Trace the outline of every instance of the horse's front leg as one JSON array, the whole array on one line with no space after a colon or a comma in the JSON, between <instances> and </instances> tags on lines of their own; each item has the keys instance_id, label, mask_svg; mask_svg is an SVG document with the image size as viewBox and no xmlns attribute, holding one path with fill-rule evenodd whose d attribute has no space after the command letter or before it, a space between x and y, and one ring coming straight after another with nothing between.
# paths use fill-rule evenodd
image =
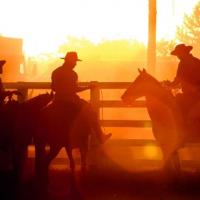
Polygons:
<instances>
[{"instance_id":1,"label":"horse's front leg","mask_svg":"<svg viewBox=\"0 0 200 200\"><path fill-rule=\"evenodd\" d=\"M62 147L61 145L50 144L50 146L49 144L50 148L48 154L46 156L46 165L49 166L51 162L58 154Z\"/></svg>"},{"instance_id":2,"label":"horse's front leg","mask_svg":"<svg viewBox=\"0 0 200 200\"><path fill-rule=\"evenodd\" d=\"M174 169L176 173L179 173L181 170L181 165L179 156L178 151L176 151L172 154L171 158L173 166Z\"/></svg>"},{"instance_id":3,"label":"horse's front leg","mask_svg":"<svg viewBox=\"0 0 200 200\"><path fill-rule=\"evenodd\" d=\"M176 152L172 153L168 160L165 161L165 167L164 167L167 172L170 172L170 175L172 172L173 176L174 176L174 175L178 177L180 173L181 169L181 165L179 156L178 151L174 151Z\"/></svg>"},{"instance_id":4,"label":"horse's front leg","mask_svg":"<svg viewBox=\"0 0 200 200\"><path fill-rule=\"evenodd\" d=\"M47 167L45 162L46 156L45 147L45 143L44 143L40 141L36 141L35 144L35 170L37 178L42 179L44 181L46 180L48 172L48 167Z\"/></svg>"},{"instance_id":5,"label":"horse's front leg","mask_svg":"<svg viewBox=\"0 0 200 200\"><path fill-rule=\"evenodd\" d=\"M88 145L88 135L82 139L82 143L79 148L80 149L81 159L81 169L83 174L85 174L87 166L87 161Z\"/></svg>"},{"instance_id":6,"label":"horse's front leg","mask_svg":"<svg viewBox=\"0 0 200 200\"><path fill-rule=\"evenodd\" d=\"M69 160L70 164L70 168L72 172L73 174L75 170L75 165L72 153L72 149L70 147L66 146L65 145L65 149L67 153Z\"/></svg>"},{"instance_id":7,"label":"horse's front leg","mask_svg":"<svg viewBox=\"0 0 200 200\"><path fill-rule=\"evenodd\" d=\"M87 147L82 147L80 148L81 160L81 169L83 174L85 174L87 165Z\"/></svg>"},{"instance_id":8,"label":"horse's front leg","mask_svg":"<svg viewBox=\"0 0 200 200\"><path fill-rule=\"evenodd\" d=\"M12 155L13 165L13 170L16 182L21 181L21 176L23 172L24 168L24 165L26 160L28 156L28 150L27 146L22 144L20 145L16 145L14 144L12 149L12 153L13 157Z\"/></svg>"}]
</instances>

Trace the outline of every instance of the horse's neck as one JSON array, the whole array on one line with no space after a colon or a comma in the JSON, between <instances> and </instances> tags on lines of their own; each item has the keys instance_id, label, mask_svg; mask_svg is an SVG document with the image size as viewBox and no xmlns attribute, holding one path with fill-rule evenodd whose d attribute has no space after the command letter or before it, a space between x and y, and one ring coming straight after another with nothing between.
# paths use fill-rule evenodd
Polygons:
<instances>
[{"instance_id":1,"label":"horse's neck","mask_svg":"<svg viewBox=\"0 0 200 200\"><path fill-rule=\"evenodd\" d=\"M37 110L36 111L41 109L47 105L51 100L51 98L48 98L48 95L47 97L42 95L38 95L40 96L37 96L29 100L24 103L25 107L33 109Z\"/></svg>"},{"instance_id":2,"label":"horse's neck","mask_svg":"<svg viewBox=\"0 0 200 200\"><path fill-rule=\"evenodd\" d=\"M168 94L164 91L163 93L162 91L155 94L149 94L145 96L146 100L146 104L149 115L152 120L160 120L161 118L165 118L166 115L170 113L174 113L175 114L177 110L176 103L175 104L175 99L172 95ZM155 90L154 91L155 93Z\"/></svg>"},{"instance_id":3,"label":"horse's neck","mask_svg":"<svg viewBox=\"0 0 200 200\"><path fill-rule=\"evenodd\" d=\"M147 100L148 101L152 103L160 102L162 104L169 105L167 106L173 107L175 102L175 99L171 92L170 92L166 90L162 87L160 85L150 84L149 85L149 86L145 96Z\"/></svg>"}]
</instances>

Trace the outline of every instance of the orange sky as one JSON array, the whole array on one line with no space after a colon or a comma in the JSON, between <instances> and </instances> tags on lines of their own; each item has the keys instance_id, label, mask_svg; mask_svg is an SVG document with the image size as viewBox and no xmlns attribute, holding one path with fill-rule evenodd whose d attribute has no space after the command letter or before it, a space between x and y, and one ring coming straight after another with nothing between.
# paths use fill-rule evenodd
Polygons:
<instances>
[{"instance_id":1,"label":"orange sky","mask_svg":"<svg viewBox=\"0 0 200 200\"><path fill-rule=\"evenodd\" d=\"M42 52L55 52L58 46L63 43L68 35L87 38L94 42L100 41L104 39L117 39L121 38L132 39L137 39L146 43L147 37L147 32L148 0L94 0L27 0L1 0L0 25L0 34L4 36L19 37L24 39L24 49L27 54L31 55L35 55ZM176 25L182 22L183 13L190 13L195 4L199 0L157 0L158 14L158 39L163 37L168 38L174 37Z\"/></svg>"}]
</instances>

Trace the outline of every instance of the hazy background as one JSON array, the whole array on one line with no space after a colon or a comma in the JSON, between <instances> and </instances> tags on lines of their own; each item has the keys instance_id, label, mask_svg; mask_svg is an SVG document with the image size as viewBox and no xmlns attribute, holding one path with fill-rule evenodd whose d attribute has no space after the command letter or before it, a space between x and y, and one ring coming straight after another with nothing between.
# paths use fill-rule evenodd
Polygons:
<instances>
[{"instance_id":1,"label":"hazy background","mask_svg":"<svg viewBox=\"0 0 200 200\"><path fill-rule=\"evenodd\" d=\"M22 38L23 48L20 56L20 78L14 72L14 65L5 73L9 74L9 78L3 77L3 81L24 81L49 82L53 70L62 64L60 57L64 55L68 51L77 51L79 56L83 61L77 64L76 70L79 75L79 82L99 81L110 82L119 82L121 81L132 82L137 75L137 69L142 67L146 68L147 59L148 13L148 0L72 0L7 0L1 0L0 25L0 35L2 38L7 37ZM196 0L157 0L157 57L156 70L154 76L160 80L168 79L172 80L176 72L178 61L175 57L170 56L170 52L177 43L185 43L194 47L192 53L197 56L200 56L200 1ZM101 119L150 119L145 108L137 109L124 108L122 109L112 109L104 108L100 113ZM151 129L147 128L142 129L138 128L133 129L129 128L105 128L106 132L113 132L113 138L146 138L153 139ZM111 91L107 91L103 90L101 94L101 99L120 99L123 90ZM89 99L88 92L80 94L85 98ZM29 91L30 97L37 93L34 91ZM153 150L151 155L159 156L157 152ZM2 51L0 51L0 59L4 58Z\"/></svg>"}]
</instances>

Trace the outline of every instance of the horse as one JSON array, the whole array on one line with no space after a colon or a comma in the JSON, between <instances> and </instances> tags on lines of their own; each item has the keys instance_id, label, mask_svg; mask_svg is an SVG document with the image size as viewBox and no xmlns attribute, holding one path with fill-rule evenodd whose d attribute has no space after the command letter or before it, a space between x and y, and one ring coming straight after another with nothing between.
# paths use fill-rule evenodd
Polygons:
<instances>
[{"instance_id":1,"label":"horse","mask_svg":"<svg viewBox=\"0 0 200 200\"><path fill-rule=\"evenodd\" d=\"M13 122L14 118L13 118L11 113L15 113L13 112L17 110L18 105L17 101L13 100L13 95L20 95L20 93L19 92L14 90L15 91L3 91L0 98L0 120L1 133L0 134L0 150L4 151L8 150L11 144L11 132L12 126L10 125L14 123Z\"/></svg>"},{"instance_id":2,"label":"horse","mask_svg":"<svg viewBox=\"0 0 200 200\"><path fill-rule=\"evenodd\" d=\"M30 99L22 103L20 103L15 100L10 99L5 105L4 107L4 111L6 122L3 129L4 131L7 130L6 133L9 133L9 141L11 149L13 170L14 174L16 178L16 182L20 180L21 173L23 169L25 158L26 160L27 153L27 149L28 145L32 143L35 137L35 133L37 129L39 117L41 109L45 107L52 99L53 98L53 94L45 93L46 94L41 94Z\"/></svg>"},{"instance_id":3,"label":"horse","mask_svg":"<svg viewBox=\"0 0 200 200\"><path fill-rule=\"evenodd\" d=\"M131 104L135 100L141 97L145 97L146 101L146 107L149 115L152 122L152 131L154 136L156 140L160 145L164 160L164 166L171 166L172 163L175 170L180 170L180 164L178 158L178 150L183 147L186 142L194 142L200 141L199 133L198 135L199 130L196 125L192 122L195 120L190 120L190 126L186 122L182 114L180 106L177 101L175 97L170 90L163 86L164 85L144 70L139 70L139 74L136 78L123 94L121 97L124 102ZM194 111L200 107L198 103L195 108L191 109Z\"/></svg>"},{"instance_id":4,"label":"horse","mask_svg":"<svg viewBox=\"0 0 200 200\"><path fill-rule=\"evenodd\" d=\"M36 142L36 172L40 178L48 172L48 168L51 162L56 156L63 147L64 147L68 156L70 165L70 169L72 173L74 173L75 167L72 151L74 148L78 148L80 152L81 158L81 169L84 173L86 169L86 162L88 149L88 145L89 137L92 133L91 127L89 123L88 116L88 108L89 104L85 104L81 109L72 103L63 101L59 102L53 102L46 107L41 111ZM46 150L45 146L49 146L49 151Z\"/></svg>"}]
</instances>

